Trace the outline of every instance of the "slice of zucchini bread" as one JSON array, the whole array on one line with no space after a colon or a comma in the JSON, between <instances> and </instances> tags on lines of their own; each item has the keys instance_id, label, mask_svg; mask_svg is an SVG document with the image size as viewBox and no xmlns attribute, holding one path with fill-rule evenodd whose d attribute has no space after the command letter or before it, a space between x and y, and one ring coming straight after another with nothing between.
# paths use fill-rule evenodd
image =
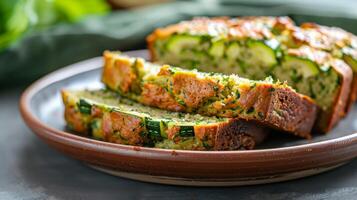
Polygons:
<instances>
[{"instance_id":1,"label":"slice of zucchini bread","mask_svg":"<svg viewBox=\"0 0 357 200\"><path fill-rule=\"evenodd\" d=\"M349 66L342 60L333 56L328 52L305 45L294 45L290 37L290 33L295 27L294 23L288 18L284 17L244 17L231 19L227 18L199 18L155 30L147 39L152 60L161 63L176 65L191 69L196 68L202 71L210 71L228 74L237 74L243 77L256 80L261 80L269 76L276 80L285 81L297 91L314 99L321 110L316 127L317 131L326 132L334 126L345 113L347 106L347 100L350 94L352 78L352 72Z\"/></svg>"},{"instance_id":2,"label":"slice of zucchini bread","mask_svg":"<svg viewBox=\"0 0 357 200\"><path fill-rule=\"evenodd\" d=\"M283 33L286 39L282 41L283 45L289 48L297 48L306 45L310 46L310 47L328 52L334 57L342 59L350 66L354 74L352 83L351 88L351 92L347 108L347 113L351 106L356 100L357 96L357 37L353 34L339 28L334 27L330 27L318 25L314 23L304 23L299 27L293 26L286 29Z\"/></svg>"},{"instance_id":3,"label":"slice of zucchini bread","mask_svg":"<svg viewBox=\"0 0 357 200\"><path fill-rule=\"evenodd\" d=\"M76 91L62 90L62 96L65 107L65 119L69 128L79 133L85 134L96 139L114 143L130 145L154 147L172 149L195 150L229 150L252 149L265 138L268 131L262 127L252 122L241 120L227 118L207 117L196 115L173 112L151 108L121 97L115 93L107 90L82 90Z\"/></svg>"},{"instance_id":4,"label":"slice of zucchini bread","mask_svg":"<svg viewBox=\"0 0 357 200\"><path fill-rule=\"evenodd\" d=\"M159 28L147 37L148 47L152 61L159 61L166 64L171 64L175 66L179 66L183 65L187 68L195 68L203 70L228 74L241 74L252 79L264 79L273 67L279 64L279 59L282 55L279 39L276 35L286 29L292 29L294 23L287 17L253 17L233 18L222 17L218 18L195 18L191 21L186 21L163 28Z\"/></svg>"},{"instance_id":5,"label":"slice of zucchini bread","mask_svg":"<svg viewBox=\"0 0 357 200\"><path fill-rule=\"evenodd\" d=\"M226 75L215 73L205 73L194 70L187 70L167 65L159 65L147 62L140 58L134 58L123 55L117 52L112 52L106 51L104 54L104 66L102 80L108 88L118 92L122 95L130 98L146 105L157 107L166 110L201 114L207 116L215 116L222 117L237 118L256 121L262 124L282 131L289 132L302 137L309 138L311 129L314 123L318 109L314 102L308 97L297 93L291 88L285 84L280 82L274 83L269 79L262 81L254 81L242 78L235 75Z\"/></svg>"}]
</instances>

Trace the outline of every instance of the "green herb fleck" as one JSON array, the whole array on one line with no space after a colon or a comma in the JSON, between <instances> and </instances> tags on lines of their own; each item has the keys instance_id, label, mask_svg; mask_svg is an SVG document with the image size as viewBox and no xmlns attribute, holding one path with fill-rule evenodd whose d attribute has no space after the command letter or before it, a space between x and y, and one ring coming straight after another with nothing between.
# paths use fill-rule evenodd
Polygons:
<instances>
[{"instance_id":1,"label":"green herb fleck","mask_svg":"<svg viewBox=\"0 0 357 200\"><path fill-rule=\"evenodd\" d=\"M336 81L337 85L341 85L342 83L342 78L339 76L338 76Z\"/></svg>"},{"instance_id":2,"label":"green herb fleck","mask_svg":"<svg viewBox=\"0 0 357 200\"><path fill-rule=\"evenodd\" d=\"M309 85L310 97L314 99L316 99L316 95L313 90L313 85L312 87L313 83L310 83Z\"/></svg>"},{"instance_id":3,"label":"green herb fleck","mask_svg":"<svg viewBox=\"0 0 357 200\"><path fill-rule=\"evenodd\" d=\"M144 131L142 131L138 134L142 137L146 137L146 132Z\"/></svg>"},{"instance_id":4,"label":"green herb fleck","mask_svg":"<svg viewBox=\"0 0 357 200\"><path fill-rule=\"evenodd\" d=\"M98 125L99 121L97 120L93 120L91 123L91 129L93 130L94 129L98 129L99 127L99 123Z\"/></svg>"},{"instance_id":5,"label":"green herb fleck","mask_svg":"<svg viewBox=\"0 0 357 200\"><path fill-rule=\"evenodd\" d=\"M210 77L211 76L215 75L215 72L210 72L208 73Z\"/></svg>"},{"instance_id":6,"label":"green herb fleck","mask_svg":"<svg viewBox=\"0 0 357 200\"><path fill-rule=\"evenodd\" d=\"M255 109L254 108L254 107L250 107L246 112L248 114L252 113L252 111L253 113Z\"/></svg>"},{"instance_id":7,"label":"green herb fleck","mask_svg":"<svg viewBox=\"0 0 357 200\"><path fill-rule=\"evenodd\" d=\"M202 141L202 144L206 150L210 150L211 148L211 147L208 143L207 141Z\"/></svg>"},{"instance_id":8,"label":"green herb fleck","mask_svg":"<svg viewBox=\"0 0 357 200\"><path fill-rule=\"evenodd\" d=\"M236 92L236 98L239 99L240 97L240 93L238 89Z\"/></svg>"},{"instance_id":9,"label":"green herb fleck","mask_svg":"<svg viewBox=\"0 0 357 200\"><path fill-rule=\"evenodd\" d=\"M296 69L292 69L292 71L290 77L293 82L296 83L300 82L302 79L303 78L302 75L299 75Z\"/></svg>"},{"instance_id":10,"label":"green herb fleck","mask_svg":"<svg viewBox=\"0 0 357 200\"><path fill-rule=\"evenodd\" d=\"M86 100L80 99L79 103L78 104L79 111L83 114L87 114L90 115L91 113L91 111L92 105L85 101Z\"/></svg>"},{"instance_id":11,"label":"green herb fleck","mask_svg":"<svg viewBox=\"0 0 357 200\"><path fill-rule=\"evenodd\" d=\"M178 117L181 118L183 118L185 115L182 113L178 113Z\"/></svg>"},{"instance_id":12,"label":"green herb fleck","mask_svg":"<svg viewBox=\"0 0 357 200\"><path fill-rule=\"evenodd\" d=\"M178 99L177 101L180 105L185 106L186 105L184 101L182 99Z\"/></svg>"},{"instance_id":13,"label":"green herb fleck","mask_svg":"<svg viewBox=\"0 0 357 200\"><path fill-rule=\"evenodd\" d=\"M175 74L175 71L171 68L168 69L168 70L171 75Z\"/></svg>"}]
</instances>

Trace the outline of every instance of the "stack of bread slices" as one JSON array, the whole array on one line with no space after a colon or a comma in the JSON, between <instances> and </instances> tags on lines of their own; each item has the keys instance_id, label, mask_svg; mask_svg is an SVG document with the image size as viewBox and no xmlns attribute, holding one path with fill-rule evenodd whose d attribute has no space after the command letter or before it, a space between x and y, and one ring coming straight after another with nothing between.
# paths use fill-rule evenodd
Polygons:
<instances>
[{"instance_id":1,"label":"stack of bread slices","mask_svg":"<svg viewBox=\"0 0 357 200\"><path fill-rule=\"evenodd\" d=\"M152 63L140 58L129 57L119 52L105 51L102 81L107 89L77 91L63 90L62 95L65 106L65 118L69 127L76 131L101 140L122 144L172 149L197 150L239 150L252 149L262 142L268 133L282 132L305 138L312 138L312 132L327 133L347 114L356 99L357 91L357 37L341 29L306 23L298 26L288 17L247 17L235 18L221 17L219 18L198 18L157 29L147 37L149 51Z\"/></svg>"}]
</instances>

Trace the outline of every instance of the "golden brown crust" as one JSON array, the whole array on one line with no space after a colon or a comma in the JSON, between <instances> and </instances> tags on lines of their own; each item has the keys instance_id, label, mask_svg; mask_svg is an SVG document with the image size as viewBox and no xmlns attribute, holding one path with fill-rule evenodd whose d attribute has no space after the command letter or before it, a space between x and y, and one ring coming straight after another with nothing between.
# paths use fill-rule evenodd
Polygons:
<instances>
[{"instance_id":1,"label":"golden brown crust","mask_svg":"<svg viewBox=\"0 0 357 200\"><path fill-rule=\"evenodd\" d=\"M347 46L351 45L357 41L357 37L350 33L342 29L335 27L330 27L318 25L314 23L304 23L298 28L296 27L293 32L292 35L295 39L308 45L312 47L325 50L332 51L337 48L340 49Z\"/></svg>"},{"instance_id":2,"label":"golden brown crust","mask_svg":"<svg viewBox=\"0 0 357 200\"><path fill-rule=\"evenodd\" d=\"M235 39L240 38L252 38L261 39L270 37L272 34L271 29L274 28L281 30L289 28L294 26L294 22L290 18L286 17L251 16L247 17L234 18L224 17L220 17L212 18L200 17L194 18L190 21L183 21L177 24L170 25L166 27L157 29L151 34L146 38L149 43L159 38L165 38L175 33L188 33L198 35L204 34L217 35L224 37Z\"/></svg>"}]
</instances>

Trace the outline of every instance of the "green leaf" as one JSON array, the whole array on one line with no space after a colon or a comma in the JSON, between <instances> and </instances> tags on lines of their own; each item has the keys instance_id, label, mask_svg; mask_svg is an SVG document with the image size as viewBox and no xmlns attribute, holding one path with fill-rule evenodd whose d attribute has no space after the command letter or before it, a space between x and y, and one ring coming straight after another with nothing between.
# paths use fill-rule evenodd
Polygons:
<instances>
[{"instance_id":1,"label":"green leaf","mask_svg":"<svg viewBox=\"0 0 357 200\"><path fill-rule=\"evenodd\" d=\"M0 0L0 50L8 46L30 30L38 30L44 28L63 22L75 22L89 15L99 15L109 12L109 7L105 0L87 0L83 1L79 0Z\"/></svg>"}]
</instances>

